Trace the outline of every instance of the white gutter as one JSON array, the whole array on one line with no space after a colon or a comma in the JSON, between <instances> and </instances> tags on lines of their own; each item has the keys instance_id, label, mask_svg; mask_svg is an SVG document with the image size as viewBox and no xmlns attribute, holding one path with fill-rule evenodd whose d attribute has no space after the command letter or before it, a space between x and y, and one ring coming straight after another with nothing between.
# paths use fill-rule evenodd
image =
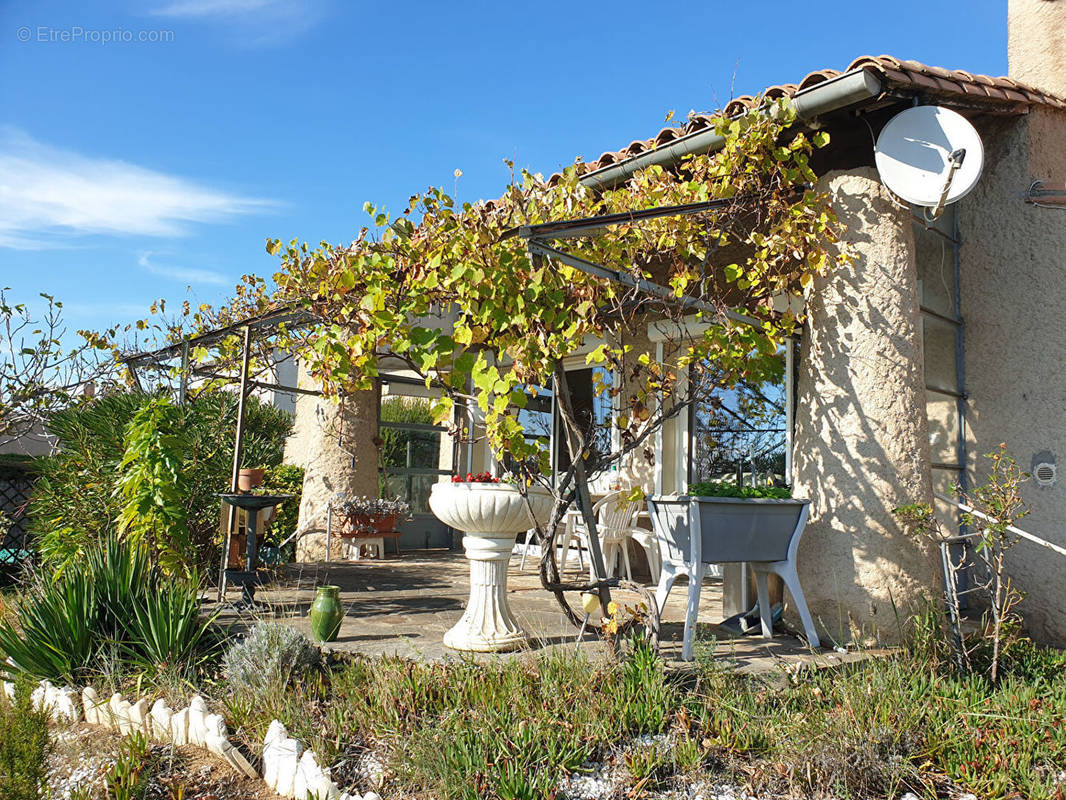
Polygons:
<instances>
[{"instance_id":1,"label":"white gutter","mask_svg":"<svg viewBox=\"0 0 1066 800\"><path fill-rule=\"evenodd\" d=\"M716 151L723 146L725 140L710 128L684 136L655 149L586 174L579 180L583 185L599 189L611 188L625 181L638 171L652 165L671 166L686 156ZM824 114L874 98L883 93L881 78L870 70L859 68L798 92L792 99L801 120L810 121Z\"/></svg>"}]
</instances>

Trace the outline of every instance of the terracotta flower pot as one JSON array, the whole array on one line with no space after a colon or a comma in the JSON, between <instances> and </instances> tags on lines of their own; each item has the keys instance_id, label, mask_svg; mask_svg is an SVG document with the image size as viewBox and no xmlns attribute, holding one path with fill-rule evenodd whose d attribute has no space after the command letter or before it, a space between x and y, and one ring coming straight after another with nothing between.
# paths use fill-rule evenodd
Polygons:
<instances>
[{"instance_id":1,"label":"terracotta flower pot","mask_svg":"<svg viewBox=\"0 0 1066 800\"><path fill-rule=\"evenodd\" d=\"M373 516L364 514L355 514L346 518L342 531L342 535L366 534L372 532L390 532L395 530L399 515L394 514Z\"/></svg>"},{"instance_id":2,"label":"terracotta flower pot","mask_svg":"<svg viewBox=\"0 0 1066 800\"><path fill-rule=\"evenodd\" d=\"M257 468L248 468L239 470L238 477L238 491L243 492L249 492L253 489L261 485L265 476L265 469Z\"/></svg>"}]
</instances>

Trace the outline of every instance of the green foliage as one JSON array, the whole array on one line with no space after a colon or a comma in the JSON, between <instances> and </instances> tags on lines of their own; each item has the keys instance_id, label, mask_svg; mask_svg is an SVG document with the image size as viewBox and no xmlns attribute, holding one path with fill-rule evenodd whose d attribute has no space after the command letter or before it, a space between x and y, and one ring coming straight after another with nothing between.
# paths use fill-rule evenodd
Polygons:
<instances>
[{"instance_id":1,"label":"green foliage","mask_svg":"<svg viewBox=\"0 0 1066 800\"><path fill-rule=\"evenodd\" d=\"M149 400L140 407L127 427L124 439L124 454L119 466L118 490L123 502L117 529L136 548L145 547L167 573L184 573L193 557L182 500L187 494L182 460L189 443L185 440L180 410L164 397Z\"/></svg>"},{"instance_id":2,"label":"green foliage","mask_svg":"<svg viewBox=\"0 0 1066 800\"><path fill-rule=\"evenodd\" d=\"M99 616L99 601L94 582L85 570L74 569L53 584L41 582L30 588L15 604L15 612L0 622L0 654L16 663L18 670L38 678L58 679L79 674L96 656L99 640L94 628ZM8 665L0 664L0 671L8 670Z\"/></svg>"},{"instance_id":3,"label":"green foliage","mask_svg":"<svg viewBox=\"0 0 1066 800\"><path fill-rule=\"evenodd\" d=\"M352 748L369 739L382 745L388 768L397 774L405 795L421 793L440 798L547 798L564 775L581 770L586 761L606 751L621 736L661 732L674 699L660 661L648 650L636 661L594 663L566 651L515 661L414 662L399 658L346 661L294 685L290 691L268 693L241 712L251 715L243 721L251 737L261 740L271 719L281 719L293 735L312 746L325 765L349 759Z\"/></svg>"},{"instance_id":4,"label":"green foliage","mask_svg":"<svg viewBox=\"0 0 1066 800\"><path fill-rule=\"evenodd\" d=\"M749 499L758 498L787 499L792 497L791 489L785 487L763 486L739 486L734 483L723 481L707 481L689 485L688 495L695 497L720 497Z\"/></svg>"},{"instance_id":5,"label":"green foliage","mask_svg":"<svg viewBox=\"0 0 1066 800\"><path fill-rule=\"evenodd\" d=\"M291 535L296 529L299 518L299 510L304 478L304 468L295 465L281 464L267 469L262 487L265 492L271 494L287 494L294 495L293 499L282 503L277 509L277 515L270 528L266 543L277 543Z\"/></svg>"},{"instance_id":6,"label":"green foliage","mask_svg":"<svg viewBox=\"0 0 1066 800\"><path fill-rule=\"evenodd\" d=\"M39 580L17 601L13 616L0 622L0 655L15 665L0 664L0 672L29 675L35 678L74 683L90 679L95 674L108 671L108 658L117 650L128 668L151 676L161 672L190 678L217 647L211 621L200 615L196 583L169 576L152 563L146 550L111 537L93 548L52 581Z\"/></svg>"},{"instance_id":7,"label":"green foliage","mask_svg":"<svg viewBox=\"0 0 1066 800\"><path fill-rule=\"evenodd\" d=\"M987 454L990 470L987 480L974 488L968 498L962 498L973 507L961 514L962 523L974 531L972 556L977 568L971 571L972 592L981 592L987 604L978 632L967 636L960 649L955 643L955 635L961 637L961 631L949 632L958 667L963 671L974 669L986 672L993 683L999 678L1001 662L1008 657L1010 649L1024 641L1022 619L1015 609L1022 597L1006 573L1006 557L1018 538L1010 529L1029 512L1020 494L1020 485L1030 477L1021 470L1007 451L1005 443L998 450ZM893 509L909 534L923 536L941 542L955 534L941 525L931 505L919 503ZM953 616L959 617L958 579L954 576L963 568L952 563L952 578L944 588L947 602L954 609ZM961 488L956 485L952 491L961 495Z\"/></svg>"},{"instance_id":8,"label":"green foliage","mask_svg":"<svg viewBox=\"0 0 1066 800\"><path fill-rule=\"evenodd\" d=\"M232 691L258 698L268 693L283 691L291 682L303 680L311 668L319 664L321 657L320 652L308 638L291 627L280 623L260 622L252 626L247 636L231 645L223 655L223 673Z\"/></svg>"},{"instance_id":9,"label":"green foliage","mask_svg":"<svg viewBox=\"0 0 1066 800\"><path fill-rule=\"evenodd\" d=\"M48 728L48 713L35 708L31 698L31 684L21 681L16 684L15 696L13 701L0 691L0 800L37 800L45 797L46 760L53 747Z\"/></svg>"},{"instance_id":10,"label":"green foliage","mask_svg":"<svg viewBox=\"0 0 1066 800\"><path fill-rule=\"evenodd\" d=\"M584 165L571 166L551 182L523 170L493 205L459 204L438 187L413 197L397 217L367 204L376 226L342 247L268 243L268 251L283 260L271 294L262 281L244 284L225 314L240 306L253 313L268 304L303 306L330 324L280 336L282 345L294 347L329 394L372 388L383 348L444 388L444 396L433 405L434 419L445 420L456 401L467 392L484 414L487 436L495 453L546 467L548 444L527 434L522 418L527 389L551 386L557 363L577 353L590 335L603 343L587 355L587 363L625 371L628 391L612 395L624 447L635 448L648 427L659 425L669 409L651 412L653 396L678 390L677 376L695 362L713 361L725 387L742 380L760 383L778 369L776 353L798 322L791 310L776 311L773 297L799 293L832 264L848 260L832 250L841 233L827 198L808 189L815 178L808 159L829 137L810 138L793 127L797 112L788 100L768 100L738 119L718 118L713 125L725 142L720 152L690 157L675 170L652 165L613 189L593 190L581 184ZM713 200L730 200L730 208L608 227L566 244L569 252L596 263L668 287L672 296L665 299L530 253L523 238L511 235L519 226ZM709 326L705 333L670 342L661 365L624 342L636 332L646 333L649 317L684 330L683 318L693 312L690 299L746 316L754 326L715 312L696 312ZM739 258L736 263L714 263L728 252ZM590 470L608 467L602 458ZM709 266L720 279L708 280Z\"/></svg>"},{"instance_id":11,"label":"green foliage","mask_svg":"<svg viewBox=\"0 0 1066 800\"><path fill-rule=\"evenodd\" d=\"M59 570L79 559L81 554L116 528L124 505L118 486L125 447L125 431L143 405L152 401L152 396L135 393L114 393L87 401L53 414L48 428L58 439L58 453L37 461L40 476L36 483L30 514L37 549L47 565ZM220 502L216 494L229 489L237 405L231 392L205 391L191 397L172 422L181 429L173 432L185 443L180 457L182 474L180 504L184 514L184 525L199 568L208 569L218 562ZM243 450L245 462L275 468L281 461L285 438L291 430L292 416L250 398L246 407L246 430Z\"/></svg>"},{"instance_id":12,"label":"green foliage","mask_svg":"<svg viewBox=\"0 0 1066 800\"><path fill-rule=\"evenodd\" d=\"M190 674L217 649L218 642L209 620L202 617L200 611L198 581L195 575L189 580L154 581L155 590L150 597L142 595L134 605L132 617L125 621L125 639L121 647L132 663L147 674Z\"/></svg>"},{"instance_id":13,"label":"green foliage","mask_svg":"<svg viewBox=\"0 0 1066 800\"><path fill-rule=\"evenodd\" d=\"M998 685L979 674L952 675L948 662L926 649L921 646L837 667L763 676L737 673L728 656L710 657L700 646L695 670L670 674L651 650L638 644L619 662L592 662L569 648L516 661L417 663L390 657L337 662L294 682L288 691L257 694L233 687L227 703L251 742L260 742L272 718L281 719L293 735L308 743L343 783L345 768L370 741L393 777L392 795L458 798L552 796L562 779L592 761L610 759L627 764L635 785L629 793L635 797L648 790L684 790L694 778L740 784L758 796L866 798L900 796L909 790L923 797L947 797L972 792L982 797L1056 798L1066 745L1066 654L1027 642L1011 650ZM637 744L634 739L668 733L669 742Z\"/></svg>"},{"instance_id":14,"label":"green foliage","mask_svg":"<svg viewBox=\"0 0 1066 800\"><path fill-rule=\"evenodd\" d=\"M115 760L104 777L108 800L143 800L147 795L158 761L152 752L147 737L141 733L135 732L123 738Z\"/></svg>"}]
</instances>

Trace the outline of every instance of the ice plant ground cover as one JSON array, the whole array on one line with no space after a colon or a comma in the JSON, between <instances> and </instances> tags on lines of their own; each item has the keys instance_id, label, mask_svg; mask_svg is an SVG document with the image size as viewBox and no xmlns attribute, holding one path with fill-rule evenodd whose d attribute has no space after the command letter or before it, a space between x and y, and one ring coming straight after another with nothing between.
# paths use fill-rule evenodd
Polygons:
<instances>
[{"instance_id":1,"label":"ice plant ground cover","mask_svg":"<svg viewBox=\"0 0 1066 800\"><path fill-rule=\"evenodd\" d=\"M179 662L157 670L105 647L93 658L90 679L102 697L116 691L163 699L177 709L193 690L201 692L254 763L274 718L314 752L338 784L367 785L368 776L380 776L382 797L465 798L599 797L622 793L651 797L686 796L692 786L732 786L760 797L897 798L908 790L922 797L1007 796L1014 792L1028 798L1057 798L1066 786L1066 654L1021 640L1008 650L996 685L982 668L990 653L973 650L974 672L958 675L934 613L918 619L907 647L889 656L825 670L785 670L761 677L736 672L727 643L703 642L693 667L675 672L645 647L626 647L616 659L566 647L483 662L468 660L434 662L318 652L289 633L290 647L268 646L282 661L270 668L255 648L272 639L252 635L205 661L197 654L195 674ZM17 766L7 759L10 749L0 747L0 786L14 774L34 774L33 751L19 751ZM168 784L196 786L197 775L184 775L166 762ZM253 686L234 663L263 664ZM11 598L4 613L17 624L18 598ZM69 732L52 727L60 745ZM83 796L106 797L100 786ZM83 742L97 734L78 732Z\"/></svg>"}]
</instances>

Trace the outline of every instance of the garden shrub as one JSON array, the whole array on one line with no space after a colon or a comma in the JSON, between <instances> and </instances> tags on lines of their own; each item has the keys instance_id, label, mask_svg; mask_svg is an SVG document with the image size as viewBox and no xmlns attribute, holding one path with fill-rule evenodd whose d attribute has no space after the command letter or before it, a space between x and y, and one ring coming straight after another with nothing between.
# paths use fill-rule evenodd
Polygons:
<instances>
[{"instance_id":1,"label":"garden shrub","mask_svg":"<svg viewBox=\"0 0 1066 800\"><path fill-rule=\"evenodd\" d=\"M75 684L111 671L109 662L116 651L127 667L150 676L162 673L193 678L198 668L218 647L211 620L200 616L195 573L190 581L167 575L151 561L145 549L110 537L50 581L39 578L20 597L10 618L0 621L0 658L12 660L14 666L0 662L0 672Z\"/></svg>"},{"instance_id":2,"label":"garden shrub","mask_svg":"<svg viewBox=\"0 0 1066 800\"><path fill-rule=\"evenodd\" d=\"M277 513L264 542L276 545L290 536L297 528L304 475L304 468L295 465L281 464L267 469L262 488L269 494L285 494L294 495L293 499L285 502L277 507Z\"/></svg>"},{"instance_id":3,"label":"garden shrub","mask_svg":"<svg viewBox=\"0 0 1066 800\"><path fill-rule=\"evenodd\" d=\"M118 531L134 547L146 547L157 563L168 573L184 572L194 560L182 500L188 494L183 466L183 456L189 445L184 435L180 411L167 398L157 397L141 405L126 429L124 443L124 454L119 467L118 491L123 503L119 519Z\"/></svg>"},{"instance_id":4,"label":"garden shrub","mask_svg":"<svg viewBox=\"0 0 1066 800\"><path fill-rule=\"evenodd\" d=\"M320 660L320 652L306 636L292 628L281 623L259 622L252 626L246 637L230 646L223 655L223 672L232 690L239 692L245 691L257 697L267 692L283 689L291 682L302 679Z\"/></svg>"},{"instance_id":5,"label":"garden shrub","mask_svg":"<svg viewBox=\"0 0 1066 800\"><path fill-rule=\"evenodd\" d=\"M49 734L47 713L34 707L31 697L31 684L21 680L16 687L14 700L10 700L0 691L0 800L36 800L45 796L46 761L53 745Z\"/></svg>"},{"instance_id":6,"label":"garden shrub","mask_svg":"<svg viewBox=\"0 0 1066 800\"><path fill-rule=\"evenodd\" d=\"M118 490L128 427L141 408L156 398L141 393L117 393L88 400L51 415L48 430L56 436L58 448L55 455L37 460L38 476L29 513L37 551L48 566L58 570L78 559L89 547L116 529L126 503ZM236 422L236 399L232 393L205 389L175 411L170 432L182 440L181 480L178 499L196 565L203 569L218 563L221 505L217 494L230 487L233 442ZM291 432L292 416L250 397L246 406L245 431L242 455L243 463L271 468L281 463L285 437Z\"/></svg>"}]
</instances>

